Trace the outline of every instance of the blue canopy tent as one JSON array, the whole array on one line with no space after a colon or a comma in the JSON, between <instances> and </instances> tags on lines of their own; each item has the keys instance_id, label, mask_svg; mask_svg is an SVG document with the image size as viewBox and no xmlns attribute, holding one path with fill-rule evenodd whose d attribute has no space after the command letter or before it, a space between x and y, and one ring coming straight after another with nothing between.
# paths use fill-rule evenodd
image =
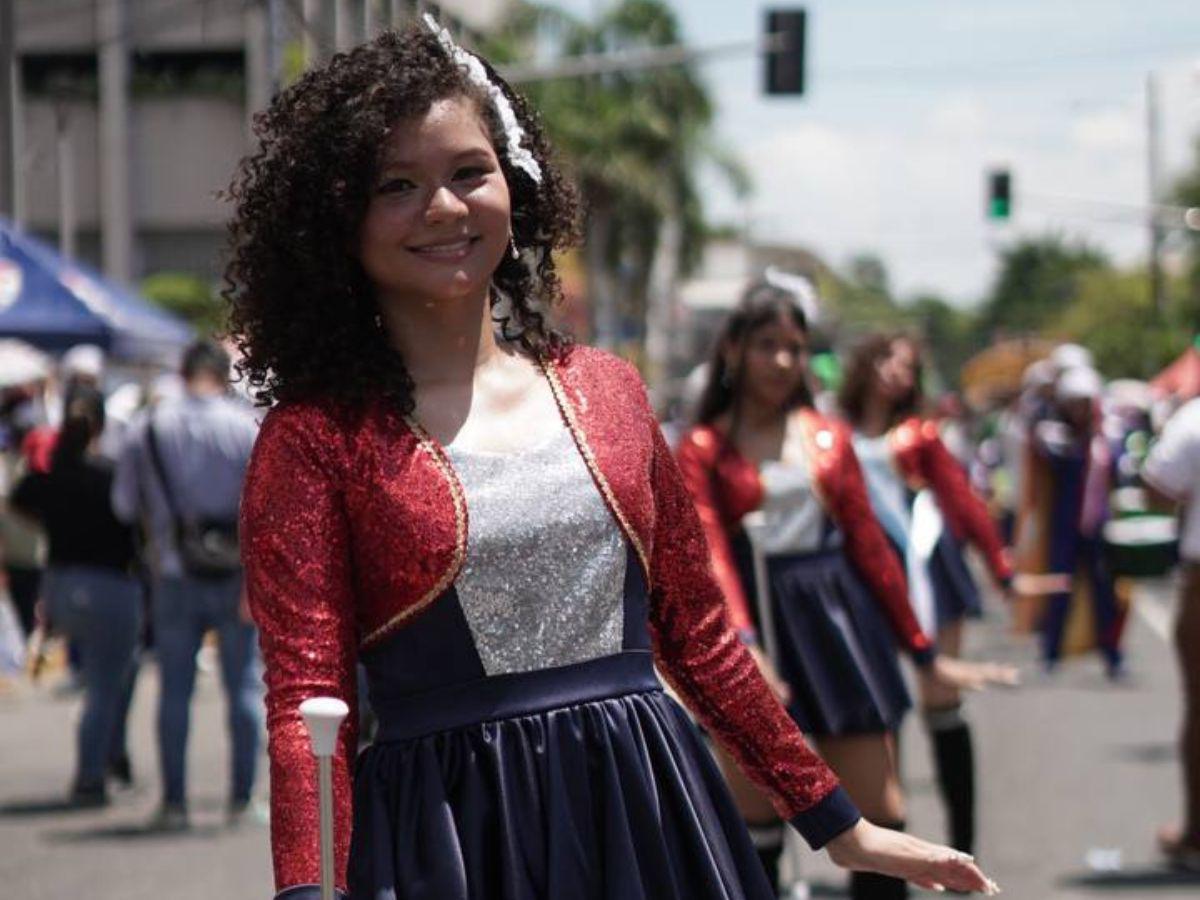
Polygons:
<instances>
[{"instance_id":1,"label":"blue canopy tent","mask_svg":"<svg viewBox=\"0 0 1200 900\"><path fill-rule=\"evenodd\" d=\"M78 343L95 343L117 359L133 362L173 363L178 354L195 336L189 326L176 316L151 305L132 292L109 281L86 266L65 259L47 245L16 230L11 223L0 218L0 337L17 337L43 350L58 353Z\"/></svg>"}]
</instances>

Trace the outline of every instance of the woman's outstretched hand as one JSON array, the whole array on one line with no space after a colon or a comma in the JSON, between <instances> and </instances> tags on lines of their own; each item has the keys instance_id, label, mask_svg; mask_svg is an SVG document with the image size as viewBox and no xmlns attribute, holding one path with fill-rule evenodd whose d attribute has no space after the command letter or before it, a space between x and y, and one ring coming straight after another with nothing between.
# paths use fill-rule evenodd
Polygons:
<instances>
[{"instance_id":1,"label":"woman's outstretched hand","mask_svg":"<svg viewBox=\"0 0 1200 900\"><path fill-rule=\"evenodd\" d=\"M961 691L974 691L981 690L991 685L1014 687L1019 684L1019 671L1014 667L996 663L985 662L981 663L970 662L938 654L931 666L921 672L921 676L932 680L937 687L954 689Z\"/></svg>"},{"instance_id":2,"label":"woman's outstretched hand","mask_svg":"<svg viewBox=\"0 0 1200 900\"><path fill-rule=\"evenodd\" d=\"M879 827L860 818L857 824L830 841L825 848L834 863L843 869L873 872L903 879L925 889L937 891L949 890L981 893L990 896L1001 893L999 887L980 870L971 856L944 846L937 845L907 834Z\"/></svg>"}]
</instances>

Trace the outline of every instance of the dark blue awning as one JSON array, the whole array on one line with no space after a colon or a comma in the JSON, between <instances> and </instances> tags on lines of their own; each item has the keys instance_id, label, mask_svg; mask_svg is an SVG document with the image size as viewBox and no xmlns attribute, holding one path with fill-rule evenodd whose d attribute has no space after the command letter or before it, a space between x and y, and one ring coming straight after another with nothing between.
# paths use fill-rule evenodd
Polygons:
<instances>
[{"instance_id":1,"label":"dark blue awning","mask_svg":"<svg viewBox=\"0 0 1200 900\"><path fill-rule=\"evenodd\" d=\"M65 259L47 245L16 230L10 223L0 218L0 337L16 337L49 352L60 352L78 343L95 343L116 358L132 361L173 363L180 350L195 337L192 329L181 319L148 303L136 294L109 281L85 265Z\"/></svg>"}]
</instances>

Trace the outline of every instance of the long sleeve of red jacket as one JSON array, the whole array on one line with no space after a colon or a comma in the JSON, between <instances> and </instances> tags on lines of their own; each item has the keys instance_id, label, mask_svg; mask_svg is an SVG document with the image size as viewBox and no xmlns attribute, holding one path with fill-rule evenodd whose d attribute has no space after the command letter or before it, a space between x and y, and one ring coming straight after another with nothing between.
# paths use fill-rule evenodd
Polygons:
<instances>
[{"instance_id":1,"label":"long sleeve of red jacket","mask_svg":"<svg viewBox=\"0 0 1200 900\"><path fill-rule=\"evenodd\" d=\"M857 822L860 815L826 764L809 748L799 730L766 683L750 653L731 626L725 597L711 570L705 532L677 464L647 407L646 411L655 440L652 468L655 520L651 560L651 633L658 667L686 705L730 753L750 779L769 795L782 816L789 819L812 846L819 847Z\"/></svg>"},{"instance_id":2,"label":"long sleeve of red jacket","mask_svg":"<svg viewBox=\"0 0 1200 900\"><path fill-rule=\"evenodd\" d=\"M334 758L336 880L344 888L351 826L350 765L357 742L356 677L357 631L353 614L348 532L336 472L328 447L300 410L284 409L271 412L264 421L247 475L242 504L242 547L249 604L258 627L266 668L271 794L271 837L277 890L319 883L318 796L316 767L298 705L313 696L336 696L351 706Z\"/></svg>"},{"instance_id":3,"label":"long sleeve of red jacket","mask_svg":"<svg viewBox=\"0 0 1200 900\"><path fill-rule=\"evenodd\" d=\"M847 555L857 571L887 615L898 642L905 647L920 665L932 660L934 653L932 641L921 629L909 601L906 577L898 555L887 538L872 509L863 474L846 428L831 424L825 432L833 442L832 446L818 456L818 476L824 499L834 519L842 531Z\"/></svg>"},{"instance_id":4,"label":"long sleeve of red jacket","mask_svg":"<svg viewBox=\"0 0 1200 900\"><path fill-rule=\"evenodd\" d=\"M705 440L716 440L710 432L693 429L686 435L677 452L677 458L684 482L692 499L708 545L713 573L724 597L731 623L742 637L752 641L756 635L748 599L738 571L727 528L718 503L714 483L714 469L718 447L706 445Z\"/></svg>"},{"instance_id":5,"label":"long sleeve of red jacket","mask_svg":"<svg viewBox=\"0 0 1200 900\"><path fill-rule=\"evenodd\" d=\"M1005 585L1012 579L1012 566L999 534L983 500L972 490L964 470L936 434L926 434L920 455L921 475L934 491L938 504L956 536L973 544L983 555L994 579L1001 585ZM922 428L935 428L934 423L923 423Z\"/></svg>"}]
</instances>

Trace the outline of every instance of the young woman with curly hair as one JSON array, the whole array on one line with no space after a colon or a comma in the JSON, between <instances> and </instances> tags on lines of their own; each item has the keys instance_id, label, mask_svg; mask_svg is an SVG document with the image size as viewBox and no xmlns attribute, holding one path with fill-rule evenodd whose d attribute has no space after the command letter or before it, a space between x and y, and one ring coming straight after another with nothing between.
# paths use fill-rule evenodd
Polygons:
<instances>
[{"instance_id":1,"label":"young woman with curly hair","mask_svg":"<svg viewBox=\"0 0 1200 900\"><path fill-rule=\"evenodd\" d=\"M716 339L695 426L683 436L677 454L683 477L697 508L730 619L801 730L812 738L864 817L896 832L903 828L904 804L892 737L910 703L898 664L897 647L907 650L918 664L922 682L955 686L984 684L993 674L992 668L966 665L939 656L911 612L902 568L872 512L848 430L813 410L809 389L808 324L792 293L763 281L751 284ZM776 873L783 832L772 804L740 771L726 752L717 755L769 875ZM908 896L904 879L871 872L855 872L850 883L854 900L880 900Z\"/></svg>"},{"instance_id":2,"label":"young woman with curly hair","mask_svg":"<svg viewBox=\"0 0 1200 900\"><path fill-rule=\"evenodd\" d=\"M560 296L552 252L576 239L576 197L556 169L536 115L488 66L433 29L388 33L305 75L255 121L261 148L243 164L232 191L237 204L228 294L248 377L274 409L266 417L246 482L242 524L249 602L261 630L267 677L272 785L272 834L277 886L289 898L314 895L318 863L314 767L297 705L315 694L355 701L355 665L363 662L379 727L376 741L351 765L358 735L349 716L334 763L338 884L354 898L477 900L765 898L768 893L746 832L687 718L662 689L654 666L804 833L844 865L887 870L927 884L986 891L990 884L968 858L938 847L867 826L779 706L723 615L700 528L635 370L611 356L568 342L548 328L543 311Z\"/></svg>"},{"instance_id":3,"label":"young woman with curly hair","mask_svg":"<svg viewBox=\"0 0 1200 900\"><path fill-rule=\"evenodd\" d=\"M839 400L854 433L854 446L863 463L874 511L906 562L920 618L943 654L956 657L961 651L964 620L980 611L980 594L964 559L963 542L970 542L980 550L1000 591L1007 592L1013 576L1006 551L983 501L972 491L963 468L941 441L936 422L921 418L921 357L918 343L904 334L875 334L863 340L851 354ZM971 853L975 837L975 767L970 728L961 711L961 692L945 686L923 683L920 700L934 753L936 775L947 813L948 839L954 847Z\"/></svg>"}]
</instances>

